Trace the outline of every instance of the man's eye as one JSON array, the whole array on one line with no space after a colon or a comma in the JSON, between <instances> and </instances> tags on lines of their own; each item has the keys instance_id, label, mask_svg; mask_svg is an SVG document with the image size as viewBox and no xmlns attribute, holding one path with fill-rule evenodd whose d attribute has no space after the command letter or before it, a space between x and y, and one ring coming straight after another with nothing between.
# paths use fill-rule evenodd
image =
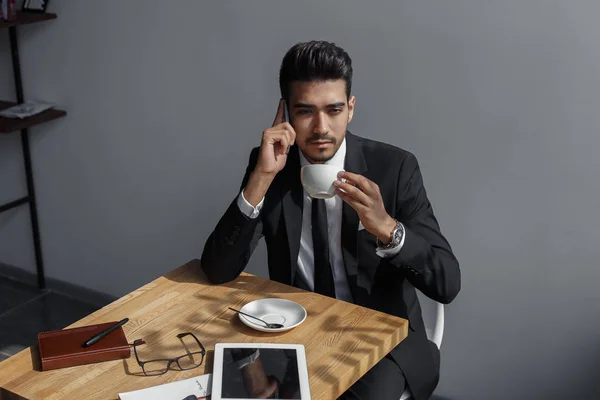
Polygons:
<instances>
[{"instance_id":1,"label":"man's eye","mask_svg":"<svg viewBox=\"0 0 600 400\"><path fill-rule=\"evenodd\" d=\"M342 109L338 108L337 109L333 109L332 108L331 113L336 114L340 113L341 111L342 113Z\"/></svg>"},{"instance_id":2,"label":"man's eye","mask_svg":"<svg viewBox=\"0 0 600 400\"><path fill-rule=\"evenodd\" d=\"M302 115L311 113L311 110L298 110L297 113L298 115Z\"/></svg>"}]
</instances>

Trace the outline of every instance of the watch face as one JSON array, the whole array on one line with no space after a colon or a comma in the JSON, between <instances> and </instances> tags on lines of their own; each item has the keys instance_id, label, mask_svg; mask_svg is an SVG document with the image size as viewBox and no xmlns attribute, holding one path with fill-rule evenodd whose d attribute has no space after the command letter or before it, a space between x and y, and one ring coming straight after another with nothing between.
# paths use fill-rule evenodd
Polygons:
<instances>
[{"instance_id":1,"label":"watch face","mask_svg":"<svg viewBox=\"0 0 600 400\"><path fill-rule=\"evenodd\" d=\"M398 245L399 245L401 238L401 234L399 230L398 230L394 232L394 236L392 242L394 247Z\"/></svg>"},{"instance_id":2,"label":"watch face","mask_svg":"<svg viewBox=\"0 0 600 400\"><path fill-rule=\"evenodd\" d=\"M394 245L395 246L399 245L401 241L402 236L404 232L403 227L398 223L398 224L396 228L393 233L393 237L392 241Z\"/></svg>"}]
</instances>

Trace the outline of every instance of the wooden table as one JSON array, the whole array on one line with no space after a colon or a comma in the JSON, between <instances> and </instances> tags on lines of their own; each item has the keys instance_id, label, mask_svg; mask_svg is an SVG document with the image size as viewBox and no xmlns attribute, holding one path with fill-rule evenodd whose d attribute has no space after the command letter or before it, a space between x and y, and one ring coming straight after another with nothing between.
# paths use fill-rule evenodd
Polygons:
<instances>
[{"instance_id":1,"label":"wooden table","mask_svg":"<svg viewBox=\"0 0 600 400\"><path fill-rule=\"evenodd\" d=\"M306 349L312 399L335 399L356 381L406 337L408 324L406 320L244 273L234 281L221 285L211 285L201 271L199 261L195 260L159 278L71 325L73 327L130 318L124 329L129 342L142 337L147 343L139 349L150 352L155 357L171 357L181 350L181 344L175 336L179 333L192 331L209 351L201 367L186 371L169 371L162 376L152 377L143 376L134 356L127 359L41 372L35 345L0 363L0 386L27 399L114 399L118 399L118 393L140 389L212 372L214 343L225 342L263 342L303 344ZM259 332L245 326L227 307L239 308L247 302L264 297L275 297L293 300L306 308L308 315L303 324L289 331L277 334Z\"/></svg>"}]
</instances>

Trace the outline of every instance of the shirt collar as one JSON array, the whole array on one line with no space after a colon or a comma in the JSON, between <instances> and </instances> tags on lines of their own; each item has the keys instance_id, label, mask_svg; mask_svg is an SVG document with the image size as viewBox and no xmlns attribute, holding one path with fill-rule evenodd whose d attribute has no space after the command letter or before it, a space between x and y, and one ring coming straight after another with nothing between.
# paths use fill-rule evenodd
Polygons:
<instances>
[{"instance_id":1,"label":"shirt collar","mask_svg":"<svg viewBox=\"0 0 600 400\"><path fill-rule=\"evenodd\" d=\"M330 165L335 166L342 169L344 168L346 153L346 139L345 136L338 150L331 159L323 163L326 165ZM301 167L311 164L304 155L300 149L299 151L300 159L300 163Z\"/></svg>"}]
</instances>

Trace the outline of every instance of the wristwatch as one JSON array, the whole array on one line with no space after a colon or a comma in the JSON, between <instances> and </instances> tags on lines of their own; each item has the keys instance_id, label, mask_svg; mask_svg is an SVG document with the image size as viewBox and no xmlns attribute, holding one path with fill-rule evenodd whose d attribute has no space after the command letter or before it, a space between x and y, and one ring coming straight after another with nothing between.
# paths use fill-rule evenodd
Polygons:
<instances>
[{"instance_id":1,"label":"wristwatch","mask_svg":"<svg viewBox=\"0 0 600 400\"><path fill-rule=\"evenodd\" d=\"M392 233L392 239L389 244L385 245L377 238L376 242L379 250L388 250L399 246L401 242L404 235L404 228L402 224L396 219L396 225Z\"/></svg>"}]
</instances>

